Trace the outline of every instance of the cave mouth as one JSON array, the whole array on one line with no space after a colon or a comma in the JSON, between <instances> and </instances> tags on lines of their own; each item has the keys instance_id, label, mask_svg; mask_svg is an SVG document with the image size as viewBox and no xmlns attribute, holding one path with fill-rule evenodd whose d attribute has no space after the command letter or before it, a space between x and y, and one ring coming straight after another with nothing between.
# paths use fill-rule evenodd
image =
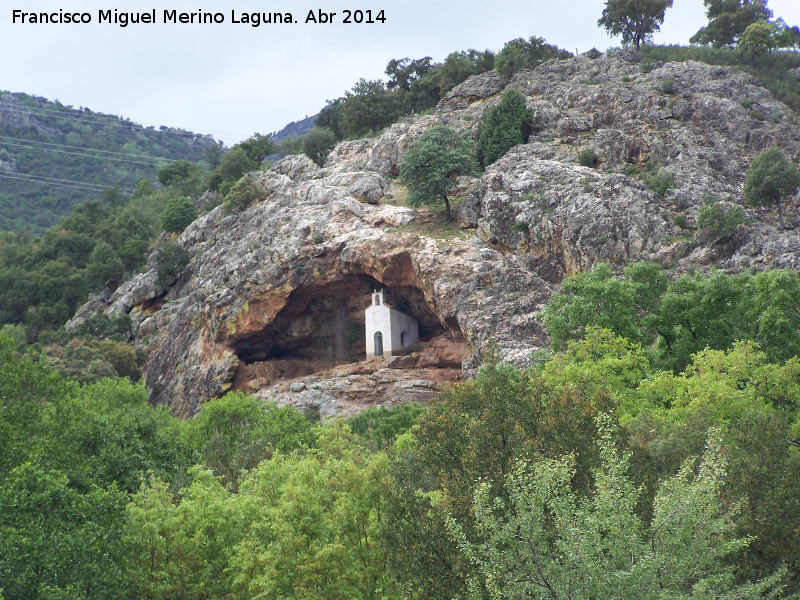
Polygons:
<instances>
[{"instance_id":1,"label":"cave mouth","mask_svg":"<svg viewBox=\"0 0 800 600\"><path fill-rule=\"evenodd\" d=\"M421 290L413 286L387 286L367 275L348 275L341 279L321 285L304 285L294 290L285 306L276 316L272 323L262 330L234 342L232 348L241 364L248 365L269 361L292 361L323 367L358 362L366 359L365 309L371 304L372 290L384 289L385 304L417 319L420 342L426 342L445 333L446 328L428 305Z\"/></svg>"}]
</instances>

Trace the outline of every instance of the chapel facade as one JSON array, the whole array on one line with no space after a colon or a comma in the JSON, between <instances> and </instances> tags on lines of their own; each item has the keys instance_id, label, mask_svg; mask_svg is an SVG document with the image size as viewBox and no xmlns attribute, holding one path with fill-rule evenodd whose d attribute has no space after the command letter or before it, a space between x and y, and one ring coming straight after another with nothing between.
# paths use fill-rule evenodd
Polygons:
<instances>
[{"instance_id":1,"label":"chapel facade","mask_svg":"<svg viewBox=\"0 0 800 600\"><path fill-rule=\"evenodd\" d=\"M365 311L366 347L367 360L384 357L388 357L410 353L419 340L418 324L415 319L385 304L383 290L372 292L372 303Z\"/></svg>"}]
</instances>

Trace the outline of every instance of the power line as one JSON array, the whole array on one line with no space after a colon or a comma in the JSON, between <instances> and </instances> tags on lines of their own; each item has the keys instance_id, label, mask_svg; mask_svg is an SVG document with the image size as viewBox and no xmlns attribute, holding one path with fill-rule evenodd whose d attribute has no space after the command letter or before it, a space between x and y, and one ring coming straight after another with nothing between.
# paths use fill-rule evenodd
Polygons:
<instances>
[{"instance_id":1,"label":"power line","mask_svg":"<svg viewBox=\"0 0 800 600\"><path fill-rule=\"evenodd\" d=\"M139 154L117 152L99 149L75 146L50 142L43 142L39 141L0 135L0 143L3 143L2 140L10 140L18 142L22 142L36 144L87 151L124 156L149 159L156 161L171 162L176 159L171 159L164 157L155 157ZM195 164L203 164L201 163L192 163Z\"/></svg>"},{"instance_id":2,"label":"power line","mask_svg":"<svg viewBox=\"0 0 800 600\"><path fill-rule=\"evenodd\" d=\"M158 163L140 161L104 156L99 156L91 154L73 152L65 150L60 150L52 148L45 148L8 142L2 142L4 146L20 147L48 152L52 152L85 157L121 162L138 164L153 167L157 166Z\"/></svg>"},{"instance_id":3,"label":"power line","mask_svg":"<svg viewBox=\"0 0 800 600\"><path fill-rule=\"evenodd\" d=\"M0 172L0 178L14 179L31 183L38 183L72 188L101 193L106 189L115 187L117 186L106 186L98 184L69 180L17 173ZM120 192L126 195L130 195L134 192L129 189L122 189L121 187Z\"/></svg>"}]
</instances>

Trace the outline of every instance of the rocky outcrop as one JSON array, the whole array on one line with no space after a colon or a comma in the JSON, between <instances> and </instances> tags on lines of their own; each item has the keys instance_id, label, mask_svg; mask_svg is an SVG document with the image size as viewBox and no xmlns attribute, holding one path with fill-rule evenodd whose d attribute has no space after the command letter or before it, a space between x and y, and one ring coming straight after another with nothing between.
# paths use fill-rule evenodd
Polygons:
<instances>
[{"instance_id":1,"label":"rocky outcrop","mask_svg":"<svg viewBox=\"0 0 800 600\"><path fill-rule=\"evenodd\" d=\"M422 341L431 344L425 368L453 370L460 378L462 361L473 368L487 339L496 339L511 357L524 360L529 352L547 341L535 317L552 288L530 270L525 258L501 253L475 235L450 226L444 240L425 233L441 225L441 217L387 204L366 204L349 191L365 179L389 184L379 173L349 170L348 162L321 169L304 157L290 157L280 162L273 171L255 176L267 197L240 215L224 216L219 207L196 221L176 240L193 253L185 274L162 296L157 297L152 270L121 286L111 299L110 312L129 312L140 342L150 347L145 379L155 402L170 403L178 415L193 415L202 399L217 395L237 384L237 372L268 370L278 362L318 361L321 365L350 364L364 358L363 318L373 288L386 288L388 302L418 319ZM406 390L401 397L419 397L413 386L363 383L369 390ZM412 380L434 382L420 386L428 396L442 384L441 378L419 375ZM453 365L453 344L468 350ZM262 378L260 385L274 389L276 378ZM260 377L239 377L246 388ZM349 394L340 393L336 402L345 402ZM286 382L305 374L289 373ZM384 403L398 394L382 394Z\"/></svg>"},{"instance_id":2,"label":"rocky outcrop","mask_svg":"<svg viewBox=\"0 0 800 600\"><path fill-rule=\"evenodd\" d=\"M17 97L11 94L0 94L0 124L10 128L18 128L23 127L29 129L35 130L39 135L49 137L56 135L57 131L52 128L45 125L35 118L31 112L24 106L20 102Z\"/></svg>"},{"instance_id":3,"label":"rocky outcrop","mask_svg":"<svg viewBox=\"0 0 800 600\"><path fill-rule=\"evenodd\" d=\"M156 289L154 270L123 284L109 300L111 314L130 313L137 342L148 349L146 379L153 402L169 404L178 415L193 415L202 401L233 387L326 415L349 414L367 405L431 398L443 385L474 373L488 340L497 342L505 358L522 365L548 339L537 314L566 274L588 269L601 260L618 269L635 260L657 261L669 269L799 265L800 240L792 230L776 232L767 213L748 211L751 221L723 243L709 244L694 227L698 207L709 195L726 202L741 203L744 174L753 156L766 147L779 146L796 161L800 153L800 133L793 114L746 73L692 62L644 66L633 51L551 62L515 76L509 84L523 93L534 114L534 134L475 179L458 182L462 201L455 206L459 226L443 223L440 215L402 207L403 189L393 182L409 143L440 120L472 136L485 109L497 101L503 86L493 73L474 77L451 91L433 114L406 119L375 138L338 144L322 169L303 156L286 157L267 173L250 174L265 191L264 198L240 214L225 216L218 207L192 223L176 241L192 253L187 270L164 292ZM374 288L386 289L388 303L418 319L422 343L412 355L375 363L364 363L364 310ZM579 165L578 152L592 148L598 159L591 167ZM790 227L800 226L796 207L785 207ZM656 177L672 183L654 191L645 183Z\"/></svg>"}]
</instances>

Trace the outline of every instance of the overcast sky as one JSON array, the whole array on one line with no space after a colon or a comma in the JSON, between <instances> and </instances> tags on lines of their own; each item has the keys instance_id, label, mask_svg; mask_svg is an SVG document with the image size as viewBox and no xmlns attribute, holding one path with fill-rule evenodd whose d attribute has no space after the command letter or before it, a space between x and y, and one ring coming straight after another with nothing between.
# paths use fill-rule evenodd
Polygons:
<instances>
[{"instance_id":1,"label":"overcast sky","mask_svg":"<svg viewBox=\"0 0 800 600\"><path fill-rule=\"evenodd\" d=\"M499 50L510 39L535 35L573 52L618 45L619 41L609 37L595 25L604 5L604 0L448 0L377 0L353 2L342 0L199 1L165 0L118 2L89 0L21 1L5 2L0 15L0 89L37 95L71 105L126 117L144 125L165 125L213 135L230 146L256 132L268 133L319 111L327 100L340 96L360 78L381 78L388 59L429 56L440 61L450 52L469 48ZM690 36L705 23L702 0L675 0L655 41L662 43L687 43ZM87 25L12 23L14 5L27 12L55 11L88 12L93 22ZM164 10L222 12L225 24L163 24ZM121 12L156 12L157 23L121 26L99 22L98 11L115 8ZM243 12L290 12L299 23L254 26L232 23L232 10L241 22ZM800 24L800 0L768 0L772 11L791 25ZM386 23L342 24L343 9L371 8L375 17L382 9ZM304 23L309 11L337 12L333 24Z\"/></svg>"}]
</instances>

